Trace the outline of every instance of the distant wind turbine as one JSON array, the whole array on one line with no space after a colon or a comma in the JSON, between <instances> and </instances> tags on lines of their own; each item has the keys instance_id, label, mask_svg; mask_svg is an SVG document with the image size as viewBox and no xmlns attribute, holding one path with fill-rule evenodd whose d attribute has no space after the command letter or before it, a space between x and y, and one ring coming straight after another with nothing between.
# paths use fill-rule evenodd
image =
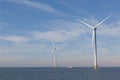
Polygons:
<instances>
[{"instance_id":1,"label":"distant wind turbine","mask_svg":"<svg viewBox=\"0 0 120 80\"><path fill-rule=\"evenodd\" d=\"M96 30L98 27L99 26L109 18L111 17L111 15L107 17L100 22L94 26L92 26L85 22L80 20L78 21L85 25L89 27L89 28L93 30L92 37L92 42L94 49L94 64L93 68L96 69L97 69L98 66L97 61L97 45L96 34Z\"/></svg>"},{"instance_id":2,"label":"distant wind turbine","mask_svg":"<svg viewBox=\"0 0 120 80\"><path fill-rule=\"evenodd\" d=\"M55 50L56 52L56 47L54 42L52 41L51 40L52 44L52 49L50 53L53 55L53 67L56 68L57 66L56 57Z\"/></svg>"}]
</instances>

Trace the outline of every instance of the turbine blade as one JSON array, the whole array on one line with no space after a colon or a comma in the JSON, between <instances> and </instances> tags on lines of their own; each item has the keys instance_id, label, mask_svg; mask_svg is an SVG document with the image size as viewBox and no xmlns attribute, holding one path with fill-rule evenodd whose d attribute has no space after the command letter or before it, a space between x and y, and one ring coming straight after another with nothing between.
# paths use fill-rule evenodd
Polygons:
<instances>
[{"instance_id":1,"label":"turbine blade","mask_svg":"<svg viewBox=\"0 0 120 80\"><path fill-rule=\"evenodd\" d=\"M93 29L93 27L87 23L81 20L78 20L78 21L87 26L88 26L88 27Z\"/></svg>"},{"instance_id":2,"label":"turbine blade","mask_svg":"<svg viewBox=\"0 0 120 80\"><path fill-rule=\"evenodd\" d=\"M54 52L54 48L52 48L52 50L50 52L51 56Z\"/></svg>"},{"instance_id":3,"label":"turbine blade","mask_svg":"<svg viewBox=\"0 0 120 80\"><path fill-rule=\"evenodd\" d=\"M97 24L94 28L96 28L104 22L109 18L111 17L111 15L107 17Z\"/></svg>"},{"instance_id":4,"label":"turbine blade","mask_svg":"<svg viewBox=\"0 0 120 80\"><path fill-rule=\"evenodd\" d=\"M51 41L52 45L52 47L55 47L55 45L53 41Z\"/></svg>"},{"instance_id":5,"label":"turbine blade","mask_svg":"<svg viewBox=\"0 0 120 80\"><path fill-rule=\"evenodd\" d=\"M53 41L51 41L52 45L52 51L51 49L50 54L53 54L56 49L55 44Z\"/></svg>"},{"instance_id":6,"label":"turbine blade","mask_svg":"<svg viewBox=\"0 0 120 80\"><path fill-rule=\"evenodd\" d=\"M92 47L94 44L94 36L95 38L94 34L94 30L93 29L92 38Z\"/></svg>"}]
</instances>

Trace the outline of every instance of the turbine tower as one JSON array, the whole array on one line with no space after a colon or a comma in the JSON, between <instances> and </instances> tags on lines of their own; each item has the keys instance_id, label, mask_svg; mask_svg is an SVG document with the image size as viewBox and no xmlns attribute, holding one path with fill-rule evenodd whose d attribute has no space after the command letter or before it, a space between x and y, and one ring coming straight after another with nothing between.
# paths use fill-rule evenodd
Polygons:
<instances>
[{"instance_id":1,"label":"turbine tower","mask_svg":"<svg viewBox=\"0 0 120 80\"><path fill-rule=\"evenodd\" d=\"M92 26L85 22L80 20L79 21L83 24L87 26L91 29L92 29L93 33L92 34L92 42L94 50L94 64L93 68L96 69L97 69L98 66L97 61L97 45L96 34L96 30L98 27L99 26L109 18L111 17L111 15L107 17L97 24L98 25Z\"/></svg>"},{"instance_id":2,"label":"turbine tower","mask_svg":"<svg viewBox=\"0 0 120 80\"><path fill-rule=\"evenodd\" d=\"M56 47L54 42L52 41L51 40L52 44L52 49L50 53L53 55L53 67L56 68L57 66L56 57L55 50L56 52Z\"/></svg>"}]
</instances>

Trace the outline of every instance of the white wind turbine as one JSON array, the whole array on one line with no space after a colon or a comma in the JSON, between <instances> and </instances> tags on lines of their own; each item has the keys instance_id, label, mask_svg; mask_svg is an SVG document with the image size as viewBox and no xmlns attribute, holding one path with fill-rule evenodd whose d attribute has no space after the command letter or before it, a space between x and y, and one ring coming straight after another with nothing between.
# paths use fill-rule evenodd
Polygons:
<instances>
[{"instance_id":1,"label":"white wind turbine","mask_svg":"<svg viewBox=\"0 0 120 80\"><path fill-rule=\"evenodd\" d=\"M53 55L53 67L56 68L57 66L56 57L55 50L56 52L56 47L54 42L52 41L51 40L52 44L52 49L50 53Z\"/></svg>"},{"instance_id":2,"label":"white wind turbine","mask_svg":"<svg viewBox=\"0 0 120 80\"><path fill-rule=\"evenodd\" d=\"M85 22L80 20L79 21L83 24L87 26L91 29L93 30L92 37L92 42L94 49L94 64L93 68L96 69L97 69L98 66L97 61L97 48L96 35L96 30L98 27L99 26L105 21L112 16L109 16L107 17L100 22L94 26L92 26Z\"/></svg>"}]
</instances>

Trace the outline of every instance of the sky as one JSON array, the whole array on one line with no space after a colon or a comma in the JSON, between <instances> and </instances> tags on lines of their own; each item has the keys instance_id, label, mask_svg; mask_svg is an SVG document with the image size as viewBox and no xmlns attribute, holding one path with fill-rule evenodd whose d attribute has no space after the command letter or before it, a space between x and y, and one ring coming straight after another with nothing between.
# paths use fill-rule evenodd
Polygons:
<instances>
[{"instance_id":1,"label":"sky","mask_svg":"<svg viewBox=\"0 0 120 80\"><path fill-rule=\"evenodd\" d=\"M50 52L52 48L52 42L54 42L56 46L56 50L55 52L57 56L57 66L60 67L65 67L69 66L78 67L89 67L93 66L93 55L92 36L92 30L90 29L86 26L79 22L79 20L82 20L88 23L89 25L94 26L102 20L109 16L109 15L113 15L97 28L97 38L98 60L98 66L105 67L120 67L120 12L119 5L120 1L118 0L0 0L0 67L52 67L53 65L53 56Z\"/></svg>"}]
</instances>

